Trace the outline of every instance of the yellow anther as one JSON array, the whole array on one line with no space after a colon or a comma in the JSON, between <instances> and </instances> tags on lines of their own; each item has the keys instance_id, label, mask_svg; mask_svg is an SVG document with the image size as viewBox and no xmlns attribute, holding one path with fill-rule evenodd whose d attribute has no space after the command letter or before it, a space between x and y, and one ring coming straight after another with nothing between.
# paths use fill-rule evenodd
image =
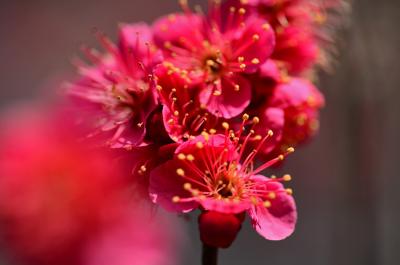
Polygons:
<instances>
[{"instance_id":1,"label":"yellow anther","mask_svg":"<svg viewBox=\"0 0 400 265\"><path fill-rule=\"evenodd\" d=\"M319 121L315 119L314 119L310 122L309 126L312 131L317 131L319 128Z\"/></svg>"},{"instance_id":2,"label":"yellow anther","mask_svg":"<svg viewBox=\"0 0 400 265\"><path fill-rule=\"evenodd\" d=\"M241 63L239 67L241 68L239 69L243 69L242 70L246 68L246 64L242 63L242 65Z\"/></svg>"},{"instance_id":3,"label":"yellow anther","mask_svg":"<svg viewBox=\"0 0 400 265\"><path fill-rule=\"evenodd\" d=\"M253 58L251 62L253 62L251 63L256 65L260 63L260 60L257 58Z\"/></svg>"},{"instance_id":4,"label":"yellow anther","mask_svg":"<svg viewBox=\"0 0 400 265\"><path fill-rule=\"evenodd\" d=\"M240 8L238 11L240 15L244 15L246 12L247 11L243 8Z\"/></svg>"},{"instance_id":5,"label":"yellow anther","mask_svg":"<svg viewBox=\"0 0 400 265\"><path fill-rule=\"evenodd\" d=\"M286 192L288 195L292 195L293 194L293 190L290 188L288 188L287 187Z\"/></svg>"},{"instance_id":6,"label":"yellow anther","mask_svg":"<svg viewBox=\"0 0 400 265\"><path fill-rule=\"evenodd\" d=\"M176 16L177 15L172 14L168 15L168 20L172 22L174 22L176 20Z\"/></svg>"},{"instance_id":7,"label":"yellow anther","mask_svg":"<svg viewBox=\"0 0 400 265\"><path fill-rule=\"evenodd\" d=\"M204 146L202 142L197 142L196 145L197 148L202 149Z\"/></svg>"},{"instance_id":8,"label":"yellow anther","mask_svg":"<svg viewBox=\"0 0 400 265\"><path fill-rule=\"evenodd\" d=\"M222 93L222 91L220 90L215 90L213 93L214 96L220 96Z\"/></svg>"},{"instance_id":9,"label":"yellow anther","mask_svg":"<svg viewBox=\"0 0 400 265\"><path fill-rule=\"evenodd\" d=\"M244 61L244 57L243 56L239 56L241 57L238 57L238 62L240 63Z\"/></svg>"},{"instance_id":10,"label":"yellow anther","mask_svg":"<svg viewBox=\"0 0 400 265\"><path fill-rule=\"evenodd\" d=\"M254 124L258 124L260 121L258 117L256 116L254 117L253 118L253 122Z\"/></svg>"},{"instance_id":11,"label":"yellow anther","mask_svg":"<svg viewBox=\"0 0 400 265\"><path fill-rule=\"evenodd\" d=\"M201 134L204 138L207 142L209 139L209 134L207 132L203 131Z\"/></svg>"},{"instance_id":12,"label":"yellow anther","mask_svg":"<svg viewBox=\"0 0 400 265\"><path fill-rule=\"evenodd\" d=\"M207 66L214 66L215 64L215 62L213 60L209 59L206 61Z\"/></svg>"},{"instance_id":13,"label":"yellow anther","mask_svg":"<svg viewBox=\"0 0 400 265\"><path fill-rule=\"evenodd\" d=\"M287 148L287 152L290 153L292 153L296 150L292 147L288 147L290 148Z\"/></svg>"},{"instance_id":14,"label":"yellow anther","mask_svg":"<svg viewBox=\"0 0 400 265\"><path fill-rule=\"evenodd\" d=\"M271 207L271 202L269 201L264 201L263 204L264 207L267 208Z\"/></svg>"},{"instance_id":15,"label":"yellow anther","mask_svg":"<svg viewBox=\"0 0 400 265\"><path fill-rule=\"evenodd\" d=\"M213 128L209 130L210 135L211 134L215 134L216 133L216 129L213 129Z\"/></svg>"},{"instance_id":16,"label":"yellow anther","mask_svg":"<svg viewBox=\"0 0 400 265\"><path fill-rule=\"evenodd\" d=\"M282 161L283 159L284 161L284 155L280 155L279 154L278 159Z\"/></svg>"},{"instance_id":17,"label":"yellow anther","mask_svg":"<svg viewBox=\"0 0 400 265\"><path fill-rule=\"evenodd\" d=\"M272 137L274 134L272 130L268 130L267 134L268 134L269 137Z\"/></svg>"},{"instance_id":18,"label":"yellow anther","mask_svg":"<svg viewBox=\"0 0 400 265\"><path fill-rule=\"evenodd\" d=\"M170 118L172 119L170 119L166 122L169 122L167 123L171 125L174 124L174 119Z\"/></svg>"},{"instance_id":19,"label":"yellow anther","mask_svg":"<svg viewBox=\"0 0 400 265\"><path fill-rule=\"evenodd\" d=\"M185 183L183 186L184 189L187 190L191 190L192 188L191 184L189 183Z\"/></svg>"},{"instance_id":20,"label":"yellow anther","mask_svg":"<svg viewBox=\"0 0 400 265\"><path fill-rule=\"evenodd\" d=\"M179 196L175 196L172 198L172 202L177 203L180 201L180 197Z\"/></svg>"},{"instance_id":21,"label":"yellow anther","mask_svg":"<svg viewBox=\"0 0 400 265\"><path fill-rule=\"evenodd\" d=\"M195 159L193 155L189 154L186 156L186 157L188 161L193 161Z\"/></svg>"},{"instance_id":22,"label":"yellow anther","mask_svg":"<svg viewBox=\"0 0 400 265\"><path fill-rule=\"evenodd\" d=\"M254 135L254 140L258 141L262 139L262 136L260 135L256 135L255 137Z\"/></svg>"},{"instance_id":23,"label":"yellow anther","mask_svg":"<svg viewBox=\"0 0 400 265\"><path fill-rule=\"evenodd\" d=\"M297 125L302 126L306 123L307 117L307 116L303 114L304 115L299 115L296 119L296 121Z\"/></svg>"},{"instance_id":24,"label":"yellow anther","mask_svg":"<svg viewBox=\"0 0 400 265\"><path fill-rule=\"evenodd\" d=\"M277 178L276 175L271 175L270 178L272 179L276 179Z\"/></svg>"},{"instance_id":25,"label":"yellow anther","mask_svg":"<svg viewBox=\"0 0 400 265\"><path fill-rule=\"evenodd\" d=\"M178 157L179 160L185 160L186 158L185 154L181 153L179 153L177 157Z\"/></svg>"},{"instance_id":26,"label":"yellow anther","mask_svg":"<svg viewBox=\"0 0 400 265\"><path fill-rule=\"evenodd\" d=\"M249 116L246 112L245 114L243 114L242 118L245 122L246 121L249 119Z\"/></svg>"},{"instance_id":27,"label":"yellow anther","mask_svg":"<svg viewBox=\"0 0 400 265\"><path fill-rule=\"evenodd\" d=\"M271 28L270 24L266 23L262 25L263 30L266 30L267 31L271 29Z\"/></svg>"},{"instance_id":28,"label":"yellow anther","mask_svg":"<svg viewBox=\"0 0 400 265\"><path fill-rule=\"evenodd\" d=\"M198 191L200 190L195 189L193 190L191 190L192 195L194 196L198 196L200 192Z\"/></svg>"},{"instance_id":29,"label":"yellow anther","mask_svg":"<svg viewBox=\"0 0 400 265\"><path fill-rule=\"evenodd\" d=\"M185 174L184 170L182 168L178 168L176 171L176 172L179 176L183 177Z\"/></svg>"},{"instance_id":30,"label":"yellow anther","mask_svg":"<svg viewBox=\"0 0 400 265\"><path fill-rule=\"evenodd\" d=\"M234 13L236 10L237 9L233 6L231 6L229 10L230 10L230 12Z\"/></svg>"},{"instance_id":31,"label":"yellow anther","mask_svg":"<svg viewBox=\"0 0 400 265\"><path fill-rule=\"evenodd\" d=\"M257 205L258 203L258 201L256 197L252 196L250 199L252 204Z\"/></svg>"},{"instance_id":32,"label":"yellow anther","mask_svg":"<svg viewBox=\"0 0 400 265\"><path fill-rule=\"evenodd\" d=\"M177 111L174 111L174 114L173 112L174 116L179 116L179 111L175 110Z\"/></svg>"},{"instance_id":33,"label":"yellow anther","mask_svg":"<svg viewBox=\"0 0 400 265\"><path fill-rule=\"evenodd\" d=\"M240 89L240 86L237 84L234 85L234 90L237 91L241 90Z\"/></svg>"},{"instance_id":34,"label":"yellow anther","mask_svg":"<svg viewBox=\"0 0 400 265\"><path fill-rule=\"evenodd\" d=\"M286 174L283 176L283 180L286 181L291 181L292 177L290 176L292 175Z\"/></svg>"},{"instance_id":35,"label":"yellow anther","mask_svg":"<svg viewBox=\"0 0 400 265\"><path fill-rule=\"evenodd\" d=\"M257 34L254 34L252 37L253 41L258 41L260 38L261 37Z\"/></svg>"},{"instance_id":36,"label":"yellow anther","mask_svg":"<svg viewBox=\"0 0 400 265\"><path fill-rule=\"evenodd\" d=\"M157 85L156 88L159 92L160 91L162 90L162 87L159 85Z\"/></svg>"},{"instance_id":37,"label":"yellow anther","mask_svg":"<svg viewBox=\"0 0 400 265\"><path fill-rule=\"evenodd\" d=\"M143 165L139 168L138 173L142 175L143 174L146 172L147 168L146 169L145 165Z\"/></svg>"},{"instance_id":38,"label":"yellow anther","mask_svg":"<svg viewBox=\"0 0 400 265\"><path fill-rule=\"evenodd\" d=\"M276 194L274 192L270 192L268 195L269 198L271 199L275 199L276 198Z\"/></svg>"},{"instance_id":39,"label":"yellow anther","mask_svg":"<svg viewBox=\"0 0 400 265\"><path fill-rule=\"evenodd\" d=\"M229 124L227 122L223 122L222 125L223 128L227 130L228 128L229 130Z\"/></svg>"}]
</instances>

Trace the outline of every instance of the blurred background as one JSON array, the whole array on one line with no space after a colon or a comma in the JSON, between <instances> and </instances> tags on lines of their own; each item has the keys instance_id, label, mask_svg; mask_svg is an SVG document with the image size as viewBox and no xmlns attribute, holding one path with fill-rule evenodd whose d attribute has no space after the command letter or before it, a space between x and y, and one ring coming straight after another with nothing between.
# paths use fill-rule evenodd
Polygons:
<instances>
[{"instance_id":1,"label":"blurred background","mask_svg":"<svg viewBox=\"0 0 400 265\"><path fill-rule=\"evenodd\" d=\"M327 98L327 106L322 113L320 133L311 144L301 148L289 160L284 169L284 173L291 173L294 177L293 186L299 210L299 220L295 234L284 242L273 242L264 240L246 223L243 230L230 249L221 251L219 264L254 264L283 265L296 264L319 265L396 265L400 259L400 191L400 175L399 143L400 129L400 52L400 36L398 26L400 10L400 0L366 1L353 1L352 11L346 29L341 31L338 46L339 51L334 73L321 74L319 86ZM51 89L58 81L75 73L69 61L78 53L80 44L84 43L96 46L96 41L91 32L95 26L115 38L118 22L151 21L164 14L178 10L178 4L173 0L73 0L65 1L43 0L0 0L0 109L35 96L43 89ZM182 251L182 264L200 264L200 243L197 232L196 214L191 222L183 226L189 233L188 247Z\"/></svg>"}]
</instances>

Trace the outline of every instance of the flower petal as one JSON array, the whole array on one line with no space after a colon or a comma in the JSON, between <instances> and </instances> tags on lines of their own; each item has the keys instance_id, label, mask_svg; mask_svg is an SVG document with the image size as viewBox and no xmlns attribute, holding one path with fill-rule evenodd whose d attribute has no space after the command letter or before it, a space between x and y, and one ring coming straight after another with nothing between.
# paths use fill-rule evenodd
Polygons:
<instances>
[{"instance_id":1,"label":"flower petal","mask_svg":"<svg viewBox=\"0 0 400 265\"><path fill-rule=\"evenodd\" d=\"M208 110L214 115L226 118L232 118L241 114L244 110L249 104L251 99L251 91L250 82L244 78L239 75L235 75L231 77L222 78L219 83L209 85L200 92L199 99L201 104L205 105Z\"/></svg>"},{"instance_id":2,"label":"flower petal","mask_svg":"<svg viewBox=\"0 0 400 265\"><path fill-rule=\"evenodd\" d=\"M170 160L151 171L150 178L150 183L149 190L150 196L153 202L159 204L167 210L171 211L180 212L189 212L198 206L198 203L194 201L186 202L173 202L174 196L179 196L179 198L190 198L191 194L183 188L184 184L184 179L177 175L176 171L179 166L174 160Z\"/></svg>"},{"instance_id":3,"label":"flower petal","mask_svg":"<svg viewBox=\"0 0 400 265\"><path fill-rule=\"evenodd\" d=\"M266 21L261 19L249 18L245 25L245 28L238 32L236 36L232 42L232 49L235 57L243 57L244 61L243 61L246 65L245 72L250 73L254 72L269 58L273 51L275 46L275 34L272 28Z\"/></svg>"},{"instance_id":4,"label":"flower petal","mask_svg":"<svg viewBox=\"0 0 400 265\"><path fill-rule=\"evenodd\" d=\"M295 203L293 197L287 194L283 188L282 183L266 181L267 178L260 176L255 176L255 179L260 182L264 181L267 190L275 191L276 198L271 201L271 206L267 208L263 206L253 206L249 212L250 218L251 216L253 226L259 234L269 240L282 240L289 236L293 233L297 219L297 212Z\"/></svg>"}]
</instances>

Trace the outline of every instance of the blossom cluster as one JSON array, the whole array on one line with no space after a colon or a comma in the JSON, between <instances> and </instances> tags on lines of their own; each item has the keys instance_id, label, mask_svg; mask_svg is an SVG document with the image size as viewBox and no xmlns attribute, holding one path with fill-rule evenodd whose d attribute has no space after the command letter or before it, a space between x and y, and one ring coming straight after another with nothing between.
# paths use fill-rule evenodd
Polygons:
<instances>
[{"instance_id":1,"label":"blossom cluster","mask_svg":"<svg viewBox=\"0 0 400 265\"><path fill-rule=\"evenodd\" d=\"M308 141L318 132L320 111L324 104L324 97L313 82L314 71L326 61L327 36L322 29L331 8L339 5L339 0L210 0L206 12L197 7L193 9L186 0L180 0L182 11L161 17L152 24L140 23L120 25L117 43L99 31L94 32L104 51L82 47L86 59L74 61L80 76L64 86L65 100L49 113L29 110L22 115L13 115L13 120L0 120L0 224L5 227L4 240L26 264L146 264L163 265L174 264L173 250L175 239L166 231L147 222L143 205L156 204L168 211L183 214L199 209L199 237L207 247L228 248L234 241L247 215L258 234L269 240L281 240L293 234L297 219L297 212L292 190L283 185L292 179L290 174L264 176L271 167L283 165L283 161L299 145ZM161 217L163 225L170 223Z\"/></svg>"},{"instance_id":2,"label":"blossom cluster","mask_svg":"<svg viewBox=\"0 0 400 265\"><path fill-rule=\"evenodd\" d=\"M229 0L225 1L209 1L207 12L191 8L187 1L179 1L183 11L163 16L152 24L124 24L120 26L118 42L114 43L101 32L95 32L106 52L83 48L91 64L80 61L77 65L82 78L67 86L67 93L72 100L81 125L87 132L85 136L101 146L120 150L125 158L135 157L131 179L141 179L153 202L168 210L185 213L195 209L202 211L199 221L202 241L211 246L228 247L240 229L244 214L248 213L256 230L267 239L278 240L285 238L293 232L297 217L296 208L290 189L285 189L282 183L291 179L290 174L278 178L259 175L266 169L281 162L298 145L309 140L319 129L319 110L324 106L324 97L312 82L312 74L319 63L323 61L324 47L320 32L331 3L325 2L298 0ZM227 225L233 227L227 231L214 228Z\"/></svg>"}]
</instances>

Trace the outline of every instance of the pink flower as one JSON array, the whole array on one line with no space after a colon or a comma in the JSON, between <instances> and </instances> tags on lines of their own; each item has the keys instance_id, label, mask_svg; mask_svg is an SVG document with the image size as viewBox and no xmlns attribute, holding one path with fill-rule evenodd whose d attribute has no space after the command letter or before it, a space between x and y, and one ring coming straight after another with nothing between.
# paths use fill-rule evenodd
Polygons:
<instances>
[{"instance_id":1,"label":"pink flower","mask_svg":"<svg viewBox=\"0 0 400 265\"><path fill-rule=\"evenodd\" d=\"M186 75L196 84L200 86L198 97L199 102L211 113L219 117L230 118L237 116L249 105L251 98L251 84L246 74L256 72L272 53L275 43L274 33L270 25L263 20L252 16L245 17L246 9L233 6L227 12L214 2L209 8L208 16L202 16L192 13L187 6L183 5L185 14L172 14L157 21L154 25L154 37L156 42L163 51L165 57L173 66L185 71Z\"/></svg>"},{"instance_id":2,"label":"pink flower","mask_svg":"<svg viewBox=\"0 0 400 265\"><path fill-rule=\"evenodd\" d=\"M332 30L338 23L334 18L333 14L338 12L343 6L341 0L325 0L321 1L307 0L241 0L242 6L248 7L250 13L255 14L263 18L270 23L276 33L276 49L271 57L285 63L290 74L298 75L313 68L317 63L322 64L326 64L329 47L332 42ZM232 2L239 2L234 0Z\"/></svg>"},{"instance_id":3,"label":"pink flower","mask_svg":"<svg viewBox=\"0 0 400 265\"><path fill-rule=\"evenodd\" d=\"M57 115L53 117L29 109L23 113L12 113L12 119L3 120L0 126L0 143L2 147L0 153L0 221L2 228L2 235L8 249L21 264L59 265L124 264L169 265L176 264L171 252L176 243L172 237L173 226L163 219L159 220L163 226L159 227L147 220L145 207L140 209L126 198L129 186L124 171L114 163L107 150L87 148L75 139L74 129L65 123L64 117ZM172 234L160 228L166 225L170 227Z\"/></svg>"},{"instance_id":4,"label":"pink flower","mask_svg":"<svg viewBox=\"0 0 400 265\"><path fill-rule=\"evenodd\" d=\"M257 12L269 21L274 27L281 26L286 26L289 24L293 24L308 23L313 22L315 12L319 4L318 1L310 0L249 0L240 2L247 4L255 9L256 13Z\"/></svg>"},{"instance_id":5,"label":"pink flower","mask_svg":"<svg viewBox=\"0 0 400 265\"><path fill-rule=\"evenodd\" d=\"M152 68L159 60L159 55L151 43L152 35L149 27L144 24L129 24L120 26L119 47L115 46L109 39L98 33L101 42L108 52L104 55L90 49L85 49L87 57L93 62L95 66L78 65L79 71L82 76L81 80L69 86L68 92L78 105L77 114L84 126L88 127L90 137L97 136L104 143L116 148L121 147L129 148L143 145L146 129L146 121L150 114L156 107L156 96L154 92L154 83L151 78Z\"/></svg>"},{"instance_id":6,"label":"pink flower","mask_svg":"<svg viewBox=\"0 0 400 265\"><path fill-rule=\"evenodd\" d=\"M254 158L273 132L268 133L260 139L251 129L243 142L239 140L244 132L242 128L236 133L228 129L229 125L225 122L223 126L227 129L225 135L220 134L210 135L205 132L201 135L182 144L176 149L174 157L151 172L150 179L150 193L154 202L159 204L168 210L180 212L188 212L198 208L208 211L231 215L235 215L247 212L252 220L253 226L264 238L272 240L280 240L285 238L293 232L297 217L295 204L290 190L285 189L280 182L290 180L290 176L286 175L281 178L268 178L258 174L283 158L294 150L290 147L284 153L254 169ZM259 145L252 152L245 156L246 143L253 138L257 138ZM218 245L219 240L208 240ZM219 247L225 247L230 244L222 243ZM233 225L233 231L241 229ZM227 233L232 235L232 231Z\"/></svg>"},{"instance_id":7,"label":"pink flower","mask_svg":"<svg viewBox=\"0 0 400 265\"><path fill-rule=\"evenodd\" d=\"M159 99L162 105L162 114L164 126L166 131L172 140L176 142L182 142L194 135L199 135L203 130L211 128L215 126L217 122L217 117L207 111L200 103L196 96L199 91L199 86L193 86L193 82L187 77L185 71L175 67L171 64L166 62L156 67L154 72L157 84L157 90L159 95Z\"/></svg>"},{"instance_id":8,"label":"pink flower","mask_svg":"<svg viewBox=\"0 0 400 265\"><path fill-rule=\"evenodd\" d=\"M324 97L315 86L305 79L297 78L291 78L288 82L280 84L276 86L272 95L267 104L268 106L282 109L284 112L284 124L282 140L281 144L284 149L287 146L294 146L307 140L317 132L319 127L319 111L324 105Z\"/></svg>"},{"instance_id":9,"label":"pink flower","mask_svg":"<svg viewBox=\"0 0 400 265\"><path fill-rule=\"evenodd\" d=\"M307 27L287 26L278 31L277 32L277 44L272 57L274 59L284 63L289 73L294 74L299 74L308 69L311 69L315 64L319 56L319 50L318 43L311 29Z\"/></svg>"},{"instance_id":10,"label":"pink flower","mask_svg":"<svg viewBox=\"0 0 400 265\"><path fill-rule=\"evenodd\" d=\"M182 237L174 223L164 217L160 216L151 219L144 214L151 209L146 208L142 209L134 208L129 209L125 209L127 214L101 231L97 236L93 238L86 248L83 260L83 265L133 265L177 265L177 259L176 255L178 246L177 241ZM168 229L163 228L168 227Z\"/></svg>"}]
</instances>

